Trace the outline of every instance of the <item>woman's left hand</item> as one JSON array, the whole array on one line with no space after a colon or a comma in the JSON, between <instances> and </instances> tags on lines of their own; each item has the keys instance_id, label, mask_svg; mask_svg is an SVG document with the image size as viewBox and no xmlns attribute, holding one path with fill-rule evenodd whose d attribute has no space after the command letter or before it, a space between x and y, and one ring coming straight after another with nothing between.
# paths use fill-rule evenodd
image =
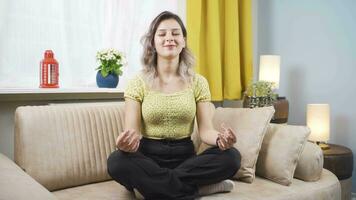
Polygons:
<instances>
[{"instance_id":1,"label":"woman's left hand","mask_svg":"<svg viewBox=\"0 0 356 200\"><path fill-rule=\"evenodd\" d=\"M236 142L236 135L234 131L229 127L225 127L225 125L223 124L221 124L221 129L222 127L223 132L219 132L217 142L218 147L222 150L225 150L231 148Z\"/></svg>"}]
</instances>

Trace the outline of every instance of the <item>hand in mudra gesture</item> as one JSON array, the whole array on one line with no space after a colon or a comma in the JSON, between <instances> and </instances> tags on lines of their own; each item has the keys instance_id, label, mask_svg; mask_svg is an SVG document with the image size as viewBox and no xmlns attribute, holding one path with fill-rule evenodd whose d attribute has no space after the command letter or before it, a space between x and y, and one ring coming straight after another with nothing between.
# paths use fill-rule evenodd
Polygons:
<instances>
[{"instance_id":1,"label":"hand in mudra gesture","mask_svg":"<svg viewBox=\"0 0 356 200\"><path fill-rule=\"evenodd\" d=\"M131 129L123 131L117 138L116 141L116 145L119 150L126 152L136 152L138 149L140 144L140 140L142 136L136 131L132 129Z\"/></svg>"},{"instance_id":2,"label":"hand in mudra gesture","mask_svg":"<svg viewBox=\"0 0 356 200\"><path fill-rule=\"evenodd\" d=\"M231 148L236 142L236 133L229 127L225 127L225 124L223 123L221 124L222 132L219 132L217 140L217 145L221 150L225 150Z\"/></svg>"}]
</instances>

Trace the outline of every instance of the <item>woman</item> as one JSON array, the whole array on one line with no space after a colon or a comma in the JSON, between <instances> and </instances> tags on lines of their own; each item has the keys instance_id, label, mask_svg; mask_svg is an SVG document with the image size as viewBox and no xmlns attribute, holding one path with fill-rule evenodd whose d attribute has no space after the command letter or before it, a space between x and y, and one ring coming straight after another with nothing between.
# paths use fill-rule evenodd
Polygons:
<instances>
[{"instance_id":1,"label":"woman","mask_svg":"<svg viewBox=\"0 0 356 200\"><path fill-rule=\"evenodd\" d=\"M193 57L186 45L187 32L180 18L171 12L165 11L158 15L151 24L148 32L143 39L144 51L142 59L144 66L143 72L129 82L125 94L125 130L118 136L116 143L118 150L112 153L108 159L108 171L112 178L130 190L134 190L143 195L145 199L193 199L199 195L233 190L233 182L225 179L232 178L239 168L241 159L240 154L232 145L236 142L235 133L229 128L222 127L222 133L214 130L209 112L210 108L210 93L207 81L203 76L193 73ZM197 119L200 139L204 142L213 146L199 155L195 155L193 143L190 137L193 130L195 115Z\"/></svg>"}]
</instances>

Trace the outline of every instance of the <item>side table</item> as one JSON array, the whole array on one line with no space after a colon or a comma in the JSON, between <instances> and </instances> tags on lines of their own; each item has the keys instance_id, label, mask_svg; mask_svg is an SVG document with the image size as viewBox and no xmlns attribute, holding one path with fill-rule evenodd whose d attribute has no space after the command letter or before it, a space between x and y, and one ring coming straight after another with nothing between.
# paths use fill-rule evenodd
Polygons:
<instances>
[{"instance_id":1,"label":"side table","mask_svg":"<svg viewBox=\"0 0 356 200\"><path fill-rule=\"evenodd\" d=\"M352 183L351 183L353 167L353 155L352 151L348 148L340 145L332 144L328 144L330 148L328 149L323 150L324 158L324 163L323 168L327 169L336 175L340 182L341 188L342 200L351 200L351 195Z\"/></svg>"}]
</instances>

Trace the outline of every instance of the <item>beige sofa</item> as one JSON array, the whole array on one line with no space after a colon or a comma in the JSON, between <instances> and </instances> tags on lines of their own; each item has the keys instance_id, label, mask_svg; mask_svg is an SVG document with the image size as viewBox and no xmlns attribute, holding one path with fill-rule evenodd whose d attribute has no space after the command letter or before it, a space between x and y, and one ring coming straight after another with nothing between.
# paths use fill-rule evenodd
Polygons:
<instances>
[{"instance_id":1,"label":"beige sofa","mask_svg":"<svg viewBox=\"0 0 356 200\"><path fill-rule=\"evenodd\" d=\"M48 106L26 106L17 108L15 116L15 162L0 154L0 200L20 200L24 199L47 200L53 199L62 200L95 200L100 199L105 200L134 199L134 195L126 190L122 186L111 180L106 171L106 160L108 156L115 148L115 139L123 127L124 112L123 103L88 104ZM314 181L306 181L293 178L291 186L284 186L258 176L252 183L236 182L235 190L229 193L217 194L200 198L204 200L212 199L221 200L229 199L252 200L260 199L269 200L290 199L307 200L329 199L336 200L341 199L340 185L335 175L325 169L315 170L306 163L315 163L322 166L322 158L321 151L316 151L313 143L308 143L309 148L305 148L300 158L305 163L298 166L298 171ZM199 141L195 132L192 137L197 148Z\"/></svg>"}]
</instances>

